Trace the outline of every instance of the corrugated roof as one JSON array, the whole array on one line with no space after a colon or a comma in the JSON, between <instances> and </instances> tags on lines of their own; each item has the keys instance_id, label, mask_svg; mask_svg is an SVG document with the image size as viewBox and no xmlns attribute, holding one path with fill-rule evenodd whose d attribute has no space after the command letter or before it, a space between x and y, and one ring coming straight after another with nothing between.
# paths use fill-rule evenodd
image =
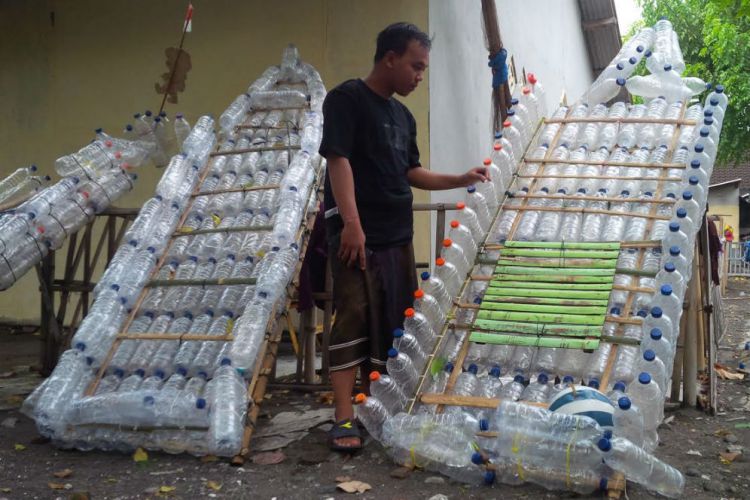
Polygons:
<instances>
[{"instance_id":1,"label":"corrugated roof","mask_svg":"<svg viewBox=\"0 0 750 500\"><path fill-rule=\"evenodd\" d=\"M742 192L750 190L750 162L731 166L716 166L712 173L709 185L718 184L737 179L741 179L740 185L740 189Z\"/></svg>"},{"instance_id":2,"label":"corrugated roof","mask_svg":"<svg viewBox=\"0 0 750 500\"><path fill-rule=\"evenodd\" d=\"M622 46L614 0L578 0L582 26L593 74L595 78L612 60Z\"/></svg>"}]
</instances>

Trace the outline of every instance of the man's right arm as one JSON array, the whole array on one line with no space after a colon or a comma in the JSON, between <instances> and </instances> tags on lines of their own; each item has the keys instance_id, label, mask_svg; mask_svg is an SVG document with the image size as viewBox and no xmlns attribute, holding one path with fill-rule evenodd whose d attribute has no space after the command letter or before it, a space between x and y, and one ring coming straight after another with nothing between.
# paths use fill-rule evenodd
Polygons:
<instances>
[{"instance_id":1,"label":"man's right arm","mask_svg":"<svg viewBox=\"0 0 750 500\"><path fill-rule=\"evenodd\" d=\"M366 262L365 257L365 235L362 228L356 203L353 174L349 160L345 157L332 155L326 159L329 179L340 217L343 221L343 227L341 235L338 257L349 266L357 265L364 270Z\"/></svg>"}]
</instances>

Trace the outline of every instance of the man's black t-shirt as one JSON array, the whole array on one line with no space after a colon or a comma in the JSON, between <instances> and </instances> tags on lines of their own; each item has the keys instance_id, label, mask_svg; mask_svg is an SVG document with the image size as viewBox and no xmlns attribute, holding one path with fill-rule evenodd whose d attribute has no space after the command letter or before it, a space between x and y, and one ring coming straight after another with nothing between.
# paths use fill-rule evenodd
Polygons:
<instances>
[{"instance_id":1,"label":"man's black t-shirt","mask_svg":"<svg viewBox=\"0 0 750 500\"><path fill-rule=\"evenodd\" d=\"M386 99L374 92L360 79L346 81L330 91L323 104L324 121L322 142L319 151L322 156L340 156L348 159L352 167L356 202L366 240L366 246L375 249L408 244L413 238L412 193L407 177L408 170L419 165L419 153L416 143L416 124L412 115L404 105L394 98ZM328 174L325 180L325 206L327 210L336 206Z\"/></svg>"}]
</instances>

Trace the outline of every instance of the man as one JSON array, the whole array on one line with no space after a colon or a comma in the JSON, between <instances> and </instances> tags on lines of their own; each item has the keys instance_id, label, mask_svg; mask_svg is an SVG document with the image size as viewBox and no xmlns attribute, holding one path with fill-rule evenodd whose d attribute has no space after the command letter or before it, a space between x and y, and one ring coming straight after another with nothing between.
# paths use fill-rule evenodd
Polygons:
<instances>
[{"instance_id":1,"label":"man","mask_svg":"<svg viewBox=\"0 0 750 500\"><path fill-rule=\"evenodd\" d=\"M378 35L373 68L366 78L345 81L329 92L323 105L324 125L320 154L328 160L325 190L326 225L333 278L334 304L337 312L330 340L330 366L334 397L336 422L329 435L331 448L340 451L351 451L361 448L362 442L357 425L353 423L352 391L354 387L357 367L362 368L362 379L366 384L369 368L384 372L387 352L392 343L392 330L402 324L404 310L411 305L413 293L417 287L413 248L412 187L428 190L439 190L463 187L489 179L483 168L474 168L461 175L448 175L431 172L421 166L416 141L416 124L411 112L392 95L408 96L422 81L429 62L430 38L414 25L402 22L390 25Z\"/></svg>"}]
</instances>

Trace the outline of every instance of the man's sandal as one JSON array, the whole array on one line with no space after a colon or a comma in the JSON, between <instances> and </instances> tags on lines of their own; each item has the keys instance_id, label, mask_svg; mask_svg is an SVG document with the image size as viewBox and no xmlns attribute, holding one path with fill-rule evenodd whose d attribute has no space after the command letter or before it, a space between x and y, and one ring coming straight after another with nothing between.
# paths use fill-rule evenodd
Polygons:
<instances>
[{"instance_id":1,"label":"man's sandal","mask_svg":"<svg viewBox=\"0 0 750 500\"><path fill-rule=\"evenodd\" d=\"M352 419L344 419L334 424L328 434L328 446L332 451L349 452L355 452L361 449L363 440L358 426ZM335 443L337 440L342 438L356 438L360 441L358 445L344 446Z\"/></svg>"}]
</instances>

